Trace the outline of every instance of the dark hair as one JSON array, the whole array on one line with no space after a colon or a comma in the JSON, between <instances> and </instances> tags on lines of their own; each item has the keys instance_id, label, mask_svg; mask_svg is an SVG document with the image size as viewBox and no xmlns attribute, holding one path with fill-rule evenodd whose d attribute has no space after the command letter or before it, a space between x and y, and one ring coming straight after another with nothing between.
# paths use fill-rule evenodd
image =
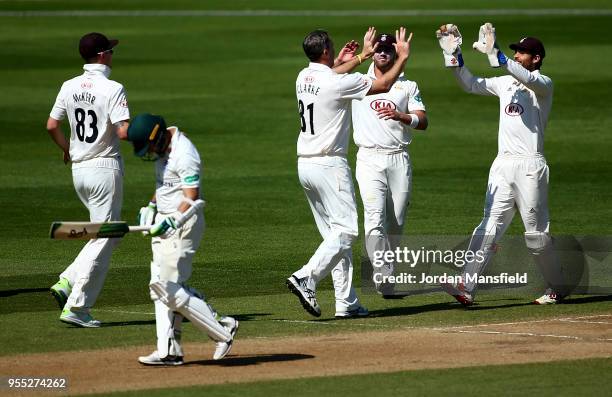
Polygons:
<instances>
[{"instance_id":1,"label":"dark hair","mask_svg":"<svg viewBox=\"0 0 612 397\"><path fill-rule=\"evenodd\" d=\"M322 55L325 49L330 49L332 45L332 41L327 32L319 29L312 32L306 36L303 42L303 49L306 55L310 61L318 61Z\"/></svg>"},{"instance_id":2,"label":"dark hair","mask_svg":"<svg viewBox=\"0 0 612 397\"><path fill-rule=\"evenodd\" d=\"M88 58L84 58L85 62L89 64L92 63L96 63L98 60L99 55L95 55L95 56Z\"/></svg>"}]
</instances>

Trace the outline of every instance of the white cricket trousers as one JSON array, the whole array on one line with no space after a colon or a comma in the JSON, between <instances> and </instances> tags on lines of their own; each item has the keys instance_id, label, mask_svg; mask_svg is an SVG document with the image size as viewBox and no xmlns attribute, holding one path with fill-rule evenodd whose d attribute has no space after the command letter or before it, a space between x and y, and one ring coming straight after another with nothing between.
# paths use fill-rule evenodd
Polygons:
<instances>
[{"instance_id":1,"label":"white cricket trousers","mask_svg":"<svg viewBox=\"0 0 612 397\"><path fill-rule=\"evenodd\" d=\"M73 164L72 172L74 187L79 198L89 211L91 222L120 221L123 195L123 166L121 158L97 158ZM119 243L120 239L91 239L83 248L75 259L59 277L69 279L72 289L67 301L66 307L86 312L94 305L104 283L108 270L113 248Z\"/></svg>"},{"instance_id":2,"label":"white cricket trousers","mask_svg":"<svg viewBox=\"0 0 612 397\"><path fill-rule=\"evenodd\" d=\"M563 285L561 269L553 249L549 233L548 189L549 171L545 158L541 155L498 155L492 165L490 170L484 208L484 216L481 222L475 229L468 249L473 252L481 251L486 255L483 262L474 261L465 265L464 273L479 274L483 273L496 249L496 244L502 237L510 224L517 209L520 213L525 229L525 241L546 281L551 286ZM476 287L476 282L467 282L464 289L472 293Z\"/></svg>"},{"instance_id":3,"label":"white cricket trousers","mask_svg":"<svg viewBox=\"0 0 612 397\"><path fill-rule=\"evenodd\" d=\"M357 217L355 195L350 168L345 157L337 156L321 156L319 157L299 157L298 162L298 175L310 206L318 229L322 237L323 241L308 262L299 270L293 274L299 278L309 277L315 286L331 272L334 286L336 303L336 311L355 310L360 304L352 283L353 268L352 255L352 245L358 235Z\"/></svg>"},{"instance_id":4,"label":"white cricket trousers","mask_svg":"<svg viewBox=\"0 0 612 397\"><path fill-rule=\"evenodd\" d=\"M167 238L153 237L151 241L152 257L151 265L151 279L150 284L161 281L177 283L187 290L192 295L204 300L204 296L196 290L188 286L187 282L192 274L192 264L194 256L203 236L205 229L205 219L202 209L199 212L186 221L184 225ZM161 358L169 355L182 356L181 337L181 327L183 316L177 312L174 312L160 300L155 292L151 289L151 297L154 303L156 322L157 348ZM180 217L179 211L169 214L158 213L155 218L155 224L170 216Z\"/></svg>"},{"instance_id":5,"label":"white cricket trousers","mask_svg":"<svg viewBox=\"0 0 612 397\"><path fill-rule=\"evenodd\" d=\"M374 149L360 148L357 154L356 175L364 208L364 223L365 245L367 253L372 262L375 251L394 250L399 245L403 230L405 214L411 198L412 178L412 169L409 154L405 150L391 151L382 151ZM393 273L393 264L389 263L387 272Z\"/></svg>"}]
</instances>

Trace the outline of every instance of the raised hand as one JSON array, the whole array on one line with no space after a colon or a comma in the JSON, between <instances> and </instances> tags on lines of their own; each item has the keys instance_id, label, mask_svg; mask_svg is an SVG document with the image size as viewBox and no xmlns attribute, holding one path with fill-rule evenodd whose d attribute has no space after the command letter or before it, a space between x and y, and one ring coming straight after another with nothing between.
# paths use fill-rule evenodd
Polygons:
<instances>
[{"instance_id":1,"label":"raised hand","mask_svg":"<svg viewBox=\"0 0 612 397\"><path fill-rule=\"evenodd\" d=\"M373 27L369 27L367 31L364 36L364 43L362 53L361 52L362 57L366 59L372 57L378 45L375 41L376 37L376 29Z\"/></svg>"},{"instance_id":2,"label":"raised hand","mask_svg":"<svg viewBox=\"0 0 612 397\"><path fill-rule=\"evenodd\" d=\"M360 46L358 42L351 40L350 42L346 43L340 51L336 60L336 64L341 64L349 61L355 57L356 53Z\"/></svg>"},{"instance_id":3,"label":"raised hand","mask_svg":"<svg viewBox=\"0 0 612 397\"><path fill-rule=\"evenodd\" d=\"M462 44L462 37L457 26L453 24L443 24L435 33L441 48L442 48L446 67L452 67L463 66L463 62L462 58L460 45Z\"/></svg>"},{"instance_id":4,"label":"raised hand","mask_svg":"<svg viewBox=\"0 0 612 397\"><path fill-rule=\"evenodd\" d=\"M407 59L410 55L410 45L413 35L411 32L407 39L406 36L406 27L400 27L399 30L396 30L396 43L393 44L395 48L398 59L403 58Z\"/></svg>"},{"instance_id":5,"label":"raised hand","mask_svg":"<svg viewBox=\"0 0 612 397\"><path fill-rule=\"evenodd\" d=\"M498 55L500 52L496 43L496 38L495 29L492 24L487 22L480 27L479 32L479 37L478 41L473 43L473 47L474 49L487 55L489 62L492 67L500 67L500 61Z\"/></svg>"}]
</instances>

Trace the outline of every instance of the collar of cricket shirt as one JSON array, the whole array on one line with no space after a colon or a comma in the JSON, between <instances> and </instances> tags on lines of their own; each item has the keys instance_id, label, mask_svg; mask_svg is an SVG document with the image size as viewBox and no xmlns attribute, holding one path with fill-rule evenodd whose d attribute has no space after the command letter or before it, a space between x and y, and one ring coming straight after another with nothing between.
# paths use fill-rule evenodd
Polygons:
<instances>
[{"instance_id":1,"label":"collar of cricket shirt","mask_svg":"<svg viewBox=\"0 0 612 397\"><path fill-rule=\"evenodd\" d=\"M102 73L108 79L111 73L111 69L108 65L93 63L95 64L84 64L83 69L88 73L97 73L95 72Z\"/></svg>"},{"instance_id":2,"label":"collar of cricket shirt","mask_svg":"<svg viewBox=\"0 0 612 397\"><path fill-rule=\"evenodd\" d=\"M309 67L310 69L321 70L332 70L330 67L324 64L316 62L311 62L309 63Z\"/></svg>"}]
</instances>

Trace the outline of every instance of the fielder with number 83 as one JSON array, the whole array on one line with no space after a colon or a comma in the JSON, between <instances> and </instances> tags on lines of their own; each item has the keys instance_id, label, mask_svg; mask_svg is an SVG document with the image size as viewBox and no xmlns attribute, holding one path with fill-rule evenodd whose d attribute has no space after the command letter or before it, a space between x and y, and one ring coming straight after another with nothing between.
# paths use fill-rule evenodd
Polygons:
<instances>
[{"instance_id":1,"label":"fielder with number 83","mask_svg":"<svg viewBox=\"0 0 612 397\"><path fill-rule=\"evenodd\" d=\"M79 51L85 62L83 74L64 82L54 104L47 122L47 129L54 142L62 149L64 163L72 162L72 178L78 197L88 210L91 222L101 222L116 221L120 220L123 191L123 162L120 155L119 139L125 139L130 116L124 87L119 83L109 79L111 73L113 53L118 40L110 40L101 33L92 32L83 36L79 43ZM120 240L113 238L98 238L89 241L70 265L61 274L58 281L49 289L61 308L60 321L89 329L100 327L101 323L93 318L90 311L102 289L110 263L112 251ZM69 142L65 137L60 125L66 117L69 122L71 132Z\"/></svg>"},{"instance_id":2,"label":"fielder with number 83","mask_svg":"<svg viewBox=\"0 0 612 397\"><path fill-rule=\"evenodd\" d=\"M204 233L205 223L202 207L204 203L200 198L200 157L194 145L177 127L167 127L161 115L141 114L134 118L128 130L128 140L133 143L136 156L155 160L157 190L148 206L141 208L138 216L140 225L151 225L152 252L150 292L155 308L157 339L157 350L148 356L139 357L139 363L146 365L183 365L183 353L181 345L181 324L184 316L190 320L195 327L207 333L217 344L213 359L219 360L229 353L239 322L231 317L218 317L215 311L204 299L203 295L186 284L192 273L192 260Z\"/></svg>"}]
</instances>

